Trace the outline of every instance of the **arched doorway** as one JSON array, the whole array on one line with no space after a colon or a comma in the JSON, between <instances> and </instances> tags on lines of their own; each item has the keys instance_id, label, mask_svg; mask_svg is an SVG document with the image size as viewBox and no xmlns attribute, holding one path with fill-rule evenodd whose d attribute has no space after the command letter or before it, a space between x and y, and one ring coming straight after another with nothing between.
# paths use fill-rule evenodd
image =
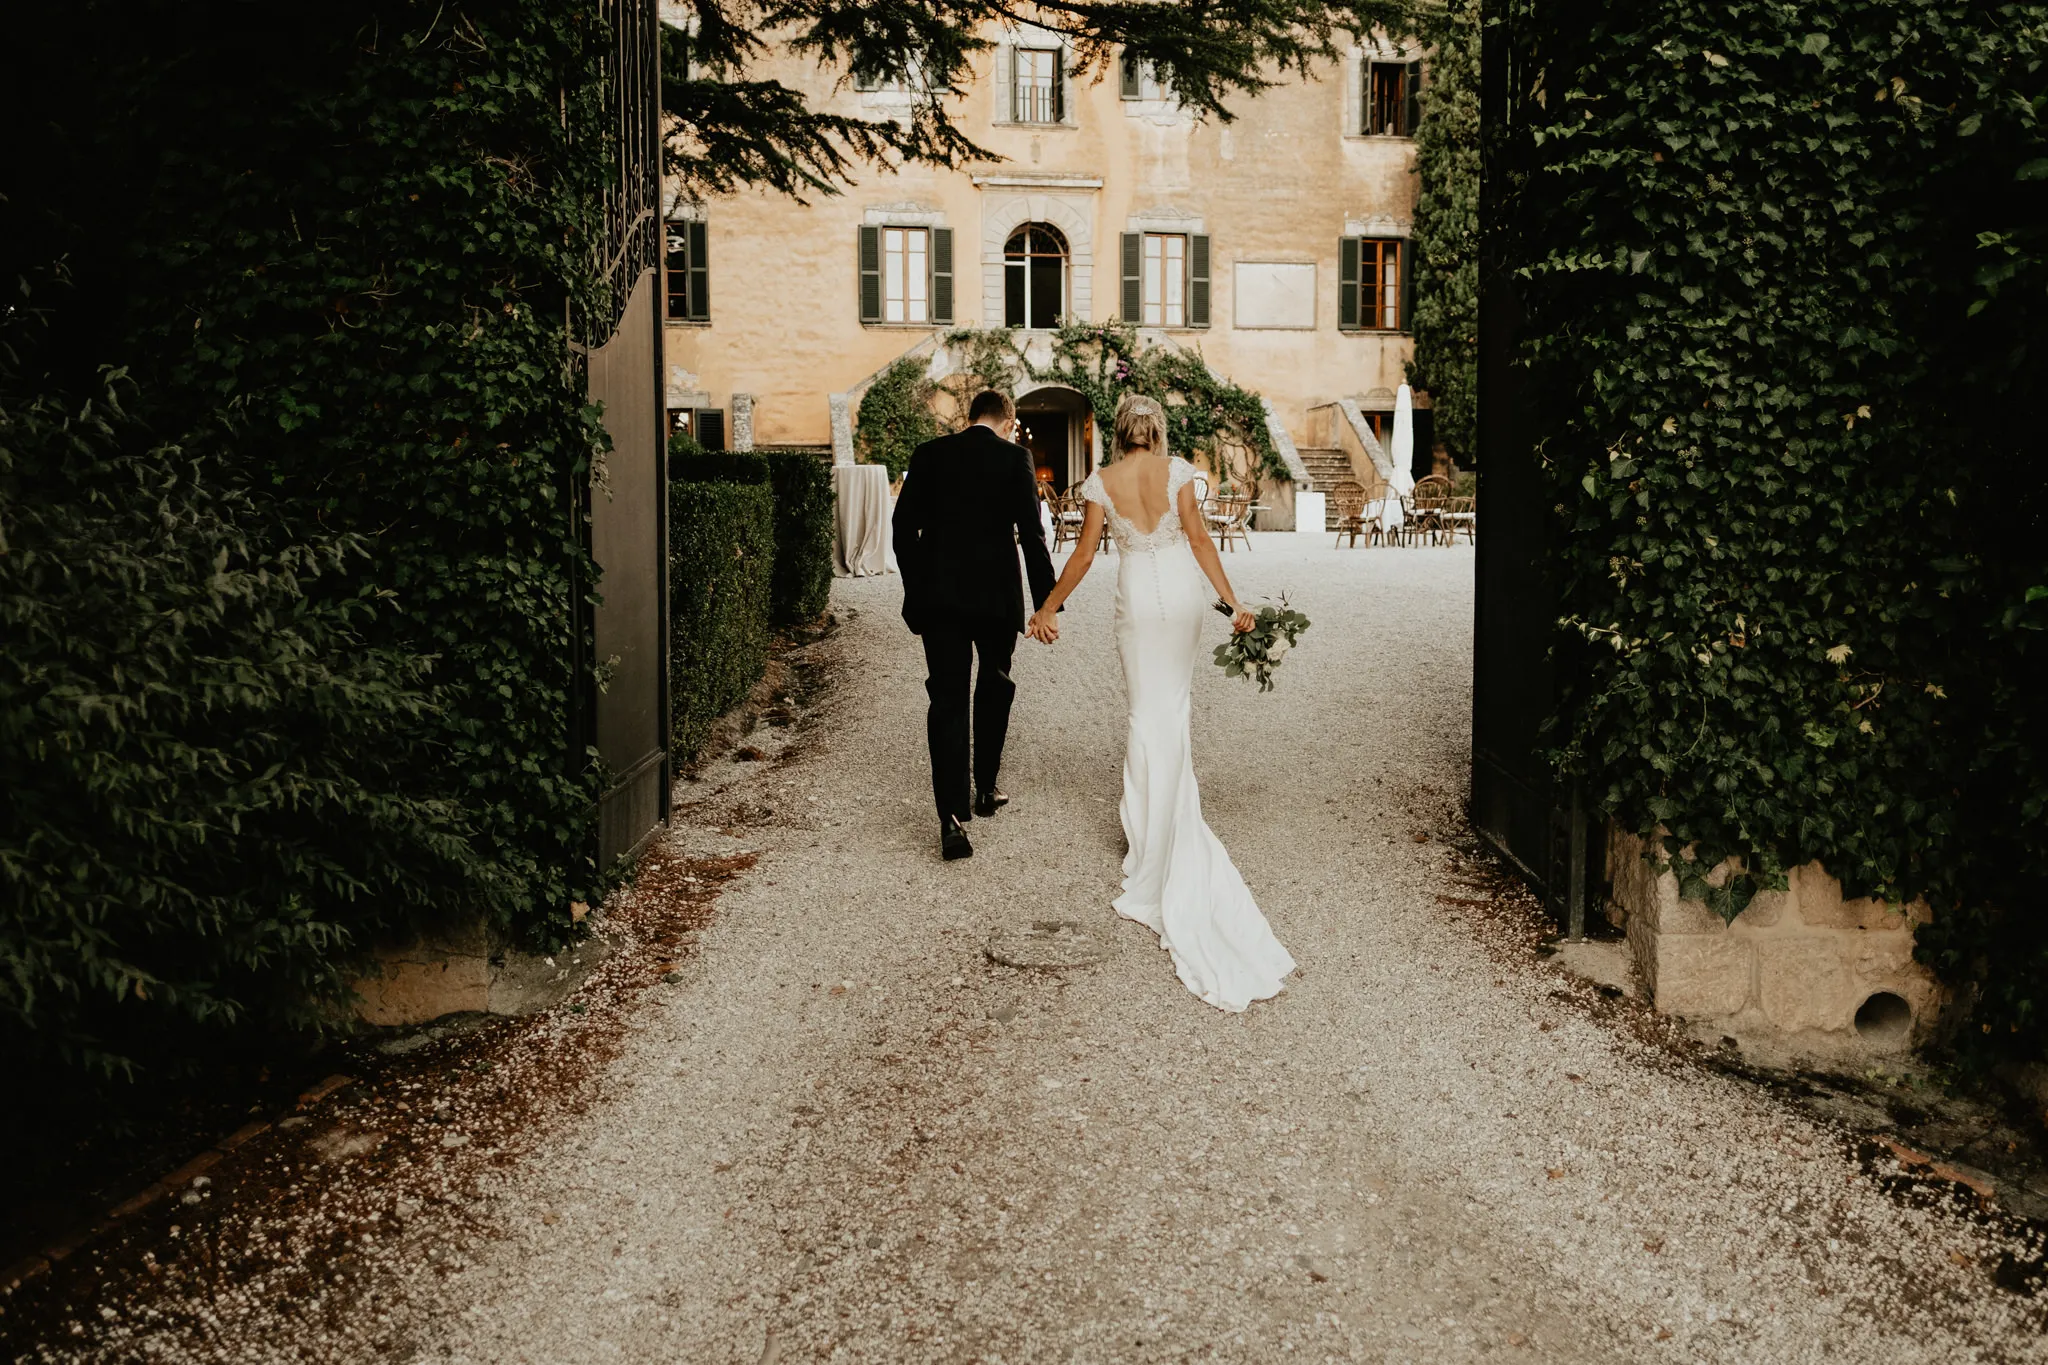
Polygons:
<instances>
[{"instance_id":1,"label":"arched doorway","mask_svg":"<svg viewBox=\"0 0 2048 1365\"><path fill-rule=\"evenodd\" d=\"M1005 326L1047 330L1057 327L1066 310L1068 247L1066 239L1057 229L1043 223L1027 223L1014 230L1005 246Z\"/></svg>"},{"instance_id":2,"label":"arched doorway","mask_svg":"<svg viewBox=\"0 0 2048 1365\"><path fill-rule=\"evenodd\" d=\"M1094 444L1093 415L1085 398L1074 390L1056 385L1033 389L1018 397L1019 442L1031 451L1039 477L1060 493L1084 480L1092 468L1092 452Z\"/></svg>"}]
</instances>

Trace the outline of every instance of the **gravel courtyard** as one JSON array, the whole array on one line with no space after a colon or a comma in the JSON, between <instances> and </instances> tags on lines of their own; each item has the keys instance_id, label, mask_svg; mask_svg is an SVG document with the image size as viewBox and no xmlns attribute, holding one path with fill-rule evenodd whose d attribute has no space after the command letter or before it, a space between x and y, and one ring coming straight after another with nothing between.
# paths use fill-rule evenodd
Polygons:
<instances>
[{"instance_id":1,"label":"gravel courtyard","mask_svg":"<svg viewBox=\"0 0 2048 1365\"><path fill-rule=\"evenodd\" d=\"M2039 1303L1992 1285L1996 1248L1968 1220L1882 1193L1841 1137L1576 1005L1562 973L1489 942L1459 911L1475 902L1447 845L1466 780L1472 561L1470 549L1333 552L1322 538L1268 536L1226 562L1246 598L1284 592L1316 622L1267 697L1204 668L1195 696L1205 812L1304 970L1281 999L1231 1018L1190 998L1145 930L1113 921L1122 694L1110 634L1111 575L1084 584L1052 649L1021 643L1004 814L971 825L976 858L950 866L937 859L922 738L921 655L897 617L895 579L838 582L833 694L816 729L785 762L756 764L717 800L749 799L794 817L745 836L762 860L728 892L696 958L643 1008L595 1106L492 1190L496 1238L439 1288L417 1359L477 1362L1604 1360L1945 1362L2043 1358ZM1101 925L1116 945L1103 965L1055 973L997 968L981 951L992 928L1051 916ZM684 821L678 851L715 852L732 840Z\"/></svg>"}]
</instances>

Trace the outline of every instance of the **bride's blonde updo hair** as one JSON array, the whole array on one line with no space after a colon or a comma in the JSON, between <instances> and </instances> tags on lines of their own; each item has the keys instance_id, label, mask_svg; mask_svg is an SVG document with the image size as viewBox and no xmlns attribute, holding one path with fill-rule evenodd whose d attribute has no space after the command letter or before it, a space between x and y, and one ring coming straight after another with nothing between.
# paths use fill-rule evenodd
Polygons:
<instances>
[{"instance_id":1,"label":"bride's blonde updo hair","mask_svg":"<svg viewBox=\"0 0 2048 1365\"><path fill-rule=\"evenodd\" d=\"M1142 448L1158 455L1166 455L1167 438L1166 419L1161 405L1152 398L1136 394L1126 394L1119 401L1114 420L1114 432L1119 455Z\"/></svg>"}]
</instances>

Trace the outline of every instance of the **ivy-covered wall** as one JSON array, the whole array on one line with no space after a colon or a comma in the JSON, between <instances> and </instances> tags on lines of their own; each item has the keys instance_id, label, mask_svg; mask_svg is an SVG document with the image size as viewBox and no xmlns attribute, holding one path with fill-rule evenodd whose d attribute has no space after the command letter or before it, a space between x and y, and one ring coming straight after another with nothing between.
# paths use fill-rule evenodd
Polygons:
<instances>
[{"instance_id":1,"label":"ivy-covered wall","mask_svg":"<svg viewBox=\"0 0 2048 1365\"><path fill-rule=\"evenodd\" d=\"M1407 366L1409 382L1430 392L1434 438L1467 465L1477 461L1478 254L1480 239L1480 8L1477 0L1433 0L1417 9L1417 22L1431 57L1421 97L1422 118L1416 132L1416 168L1419 190L1414 220L1415 275L1414 356Z\"/></svg>"},{"instance_id":2,"label":"ivy-covered wall","mask_svg":"<svg viewBox=\"0 0 2048 1365\"><path fill-rule=\"evenodd\" d=\"M13 34L5 112L14 131L5 203L4 278L36 277L37 343L10 378L10 412L44 411L29 440L7 492L44 527L83 527L79 544L45 546L57 563L118 519L70 514L100 476L158 487L195 533L163 525L165 552L138 546L123 591L164 611L196 591L222 621L152 645L150 671L103 669L90 680L113 695L69 719L95 761L47 778L148 839L99 838L62 905L43 900L36 853L76 803L9 804L0 834L8 1046L50 1047L66 1002L89 1011L94 1056L126 1056L164 1020L297 1020L342 992L340 967L376 933L439 915L481 913L503 931L540 944L570 933L569 903L598 890L588 836L596 779L591 755L570 752L578 599L597 589L577 502L602 436L564 332L564 307L585 288L605 149L591 102L601 34L590 13L511 0L353 0L310 6L85 1L35 10ZM54 711L82 705L23 638L9 640L9 761L51 738ZM22 617L90 611L109 574L10 579ZM47 437L48 426L102 392L101 366L125 366L124 419L90 442ZM177 726L181 708L214 748L149 751L113 733L125 725ZM245 828L292 830L312 854L220 862ZM343 802L368 812L390 837L352 843L333 820ZM198 544L218 552L218 587L191 577ZM177 820L205 857L162 857ZM382 662L385 686L370 687L351 655ZM293 667L261 662L296 637ZM232 971L219 941L235 923ZM231 801L200 789L241 783Z\"/></svg>"},{"instance_id":3,"label":"ivy-covered wall","mask_svg":"<svg viewBox=\"0 0 2048 1365\"><path fill-rule=\"evenodd\" d=\"M1557 721L1558 758L1629 828L1697 846L1703 866L1740 854L1748 870L1724 887L1687 886L1730 916L1792 866L1817 858L1855 894L1928 898L1936 913L1918 951L1962 991L1969 1039L2039 1049L2048 1030L2048 919L2039 878L2047 862L2048 536L2044 536L2039 397L2048 387L2048 328L2039 245L2048 216L2048 5L1846 0L1799 5L1740 0L1705 8L1565 0L1506 7L1518 99L1501 241L1521 280L1530 425L1554 500L1569 683Z\"/></svg>"}]
</instances>

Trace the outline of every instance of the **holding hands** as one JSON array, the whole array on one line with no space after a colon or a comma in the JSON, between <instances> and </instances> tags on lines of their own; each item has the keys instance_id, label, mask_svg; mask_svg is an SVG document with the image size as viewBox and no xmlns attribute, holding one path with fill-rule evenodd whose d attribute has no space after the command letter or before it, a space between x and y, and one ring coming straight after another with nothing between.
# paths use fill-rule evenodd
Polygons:
<instances>
[{"instance_id":1,"label":"holding hands","mask_svg":"<svg viewBox=\"0 0 2048 1365\"><path fill-rule=\"evenodd\" d=\"M1025 632L1030 638L1049 645L1056 641L1059 633L1055 608L1048 606L1041 608L1030 617Z\"/></svg>"}]
</instances>

